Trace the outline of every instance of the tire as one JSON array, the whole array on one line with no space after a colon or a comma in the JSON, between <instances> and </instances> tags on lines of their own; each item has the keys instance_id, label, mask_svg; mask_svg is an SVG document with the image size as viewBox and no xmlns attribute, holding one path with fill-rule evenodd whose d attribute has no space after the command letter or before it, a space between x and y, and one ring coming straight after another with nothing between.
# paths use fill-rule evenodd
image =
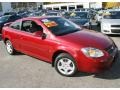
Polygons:
<instances>
[{"instance_id":1,"label":"tire","mask_svg":"<svg viewBox=\"0 0 120 90\"><path fill-rule=\"evenodd\" d=\"M64 76L71 77L69 76L74 76L75 75L77 71L77 67L75 61L72 57L73 56L68 55L70 54L64 53L62 53L60 54L56 57L54 65L57 72L60 74Z\"/></svg>"},{"instance_id":2,"label":"tire","mask_svg":"<svg viewBox=\"0 0 120 90\"><path fill-rule=\"evenodd\" d=\"M7 52L9 53L7 54L13 55L17 52L16 51L13 46L10 40L7 40L5 43Z\"/></svg>"}]
</instances>

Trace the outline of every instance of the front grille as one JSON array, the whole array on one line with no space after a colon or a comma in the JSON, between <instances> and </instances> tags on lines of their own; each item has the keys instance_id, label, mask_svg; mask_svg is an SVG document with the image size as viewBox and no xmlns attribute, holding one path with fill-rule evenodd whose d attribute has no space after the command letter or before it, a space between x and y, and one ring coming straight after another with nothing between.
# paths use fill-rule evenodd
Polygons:
<instances>
[{"instance_id":1,"label":"front grille","mask_svg":"<svg viewBox=\"0 0 120 90\"><path fill-rule=\"evenodd\" d=\"M111 27L120 27L120 25L111 25Z\"/></svg>"},{"instance_id":2,"label":"front grille","mask_svg":"<svg viewBox=\"0 0 120 90\"><path fill-rule=\"evenodd\" d=\"M111 29L111 32L114 33L120 33L120 29Z\"/></svg>"}]
</instances>

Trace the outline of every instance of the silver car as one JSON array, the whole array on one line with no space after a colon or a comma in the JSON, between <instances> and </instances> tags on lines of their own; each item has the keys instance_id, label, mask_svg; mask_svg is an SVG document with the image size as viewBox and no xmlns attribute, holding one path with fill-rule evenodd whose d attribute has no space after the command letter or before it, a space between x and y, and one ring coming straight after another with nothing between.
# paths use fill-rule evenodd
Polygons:
<instances>
[{"instance_id":1,"label":"silver car","mask_svg":"<svg viewBox=\"0 0 120 90\"><path fill-rule=\"evenodd\" d=\"M120 34L120 11L110 11L108 15L104 15L102 18L101 23L101 32L107 34Z\"/></svg>"}]
</instances>

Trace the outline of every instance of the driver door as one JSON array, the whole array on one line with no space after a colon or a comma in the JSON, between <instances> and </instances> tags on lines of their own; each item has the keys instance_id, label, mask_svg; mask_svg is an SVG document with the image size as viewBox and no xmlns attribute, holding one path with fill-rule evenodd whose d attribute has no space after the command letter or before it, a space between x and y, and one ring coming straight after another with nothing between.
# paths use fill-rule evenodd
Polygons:
<instances>
[{"instance_id":1,"label":"driver door","mask_svg":"<svg viewBox=\"0 0 120 90\"><path fill-rule=\"evenodd\" d=\"M40 25L37 25L37 23L33 21L29 20L26 20L22 22L22 29L21 27L22 31L21 38L20 40L21 44L21 48L22 52L23 52L29 55L42 59L48 61L47 57L48 57L49 54L47 53L45 53L49 51L49 47L50 47L47 41L47 39L42 39L42 36L41 35L43 34L37 35L34 34L39 31L42 33L43 33L43 29L44 30Z\"/></svg>"}]
</instances>

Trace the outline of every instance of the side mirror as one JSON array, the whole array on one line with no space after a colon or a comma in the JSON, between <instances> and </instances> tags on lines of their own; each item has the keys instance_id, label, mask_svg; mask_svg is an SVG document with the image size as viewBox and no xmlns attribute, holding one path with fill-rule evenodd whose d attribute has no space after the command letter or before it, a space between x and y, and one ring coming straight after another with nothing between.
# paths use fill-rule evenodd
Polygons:
<instances>
[{"instance_id":1,"label":"side mirror","mask_svg":"<svg viewBox=\"0 0 120 90\"><path fill-rule=\"evenodd\" d=\"M36 31L38 32L34 32L33 35L37 37L41 37L42 39L46 39L47 35L44 33L42 32L44 31Z\"/></svg>"}]
</instances>

